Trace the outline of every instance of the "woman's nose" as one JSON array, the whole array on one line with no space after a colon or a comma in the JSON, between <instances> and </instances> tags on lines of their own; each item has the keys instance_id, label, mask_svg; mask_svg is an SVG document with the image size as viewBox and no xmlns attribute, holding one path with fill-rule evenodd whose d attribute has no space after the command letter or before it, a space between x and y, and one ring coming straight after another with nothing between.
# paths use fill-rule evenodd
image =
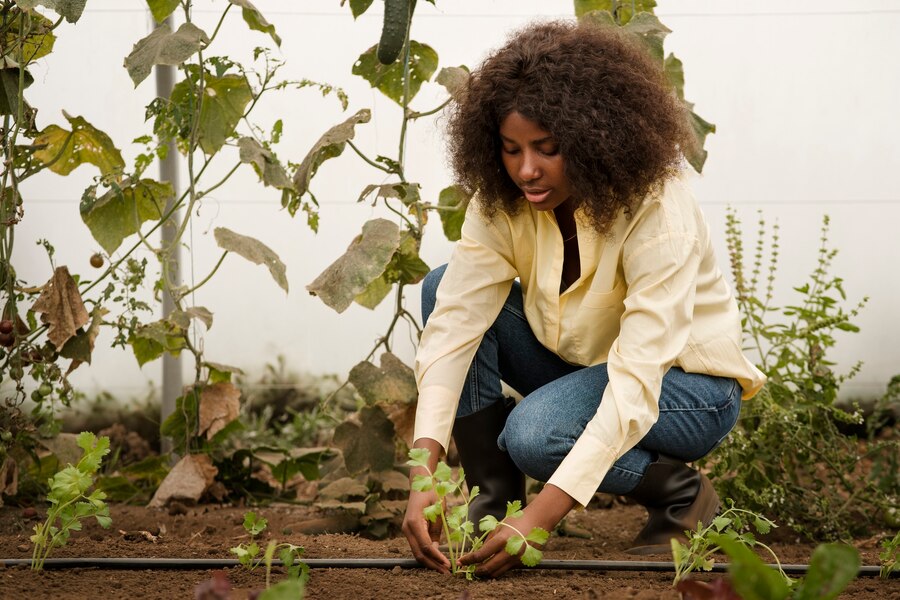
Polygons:
<instances>
[{"instance_id":1,"label":"woman's nose","mask_svg":"<svg viewBox=\"0 0 900 600\"><path fill-rule=\"evenodd\" d=\"M535 156L531 153L522 152L522 161L519 166L519 176L521 181L526 182L533 181L540 178L541 173L540 168Z\"/></svg>"}]
</instances>

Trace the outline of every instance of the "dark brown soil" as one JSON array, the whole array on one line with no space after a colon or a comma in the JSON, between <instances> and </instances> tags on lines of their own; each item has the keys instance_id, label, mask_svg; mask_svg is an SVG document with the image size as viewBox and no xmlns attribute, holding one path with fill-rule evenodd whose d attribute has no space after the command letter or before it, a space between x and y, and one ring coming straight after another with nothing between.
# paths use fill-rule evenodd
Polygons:
<instances>
[{"instance_id":1,"label":"dark brown soil","mask_svg":"<svg viewBox=\"0 0 900 600\"><path fill-rule=\"evenodd\" d=\"M421 569L313 569L306 598L352 599L356 600L389 598L498 599L549 597L585 599L678 600L680 595L672 588L672 574L568 571L517 570L498 580L468 582ZM231 558L229 548L247 540L242 525L243 508L210 506L188 508L183 514L170 515L168 511L126 506L112 506L113 527L105 531L92 522L74 534L68 546L56 551L53 557L152 557ZM0 567L0 598L82 598L101 599L124 598L193 598L195 586L211 577L213 571L133 571L90 569L48 570L38 575L25 567ZM328 525L319 512L304 506L273 505L256 511L269 520L268 537L304 546L306 558L411 558L405 539L396 537L376 542L353 534L313 533ZM573 514L568 523L592 532L592 539L552 536L544 558L569 559L634 560L622 551L644 521L641 507L616 505L612 510L593 509ZM30 558L30 531L42 513L30 518L22 508L0 508L0 558ZM864 600L900 600L900 579L884 580L868 577L856 580L840 598ZM251 590L265 587L264 569L249 572L243 569L226 570L233 587L232 598L246 598ZM771 543L783 563L807 563L814 545L785 539ZM880 534L857 543L864 565L878 565ZM667 561L672 557L663 555L645 559ZM156 541L136 532L149 531ZM277 569L273 579L278 580L284 575ZM717 576L704 574L706 581Z\"/></svg>"}]
</instances>

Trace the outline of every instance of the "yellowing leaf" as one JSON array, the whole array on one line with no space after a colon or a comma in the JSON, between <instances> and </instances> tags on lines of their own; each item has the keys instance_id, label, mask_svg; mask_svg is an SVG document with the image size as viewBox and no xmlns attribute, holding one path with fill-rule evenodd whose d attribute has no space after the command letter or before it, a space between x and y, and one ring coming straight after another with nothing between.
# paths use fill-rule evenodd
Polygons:
<instances>
[{"instance_id":1,"label":"yellowing leaf","mask_svg":"<svg viewBox=\"0 0 900 600\"><path fill-rule=\"evenodd\" d=\"M74 169L84 163L90 163L98 167L103 175L123 171L125 164L121 154L107 134L96 128L80 116L74 117L62 112L72 127L72 131L67 131L56 125L47 126L34 140L34 146L46 146L34 152L34 157L54 172L61 175L67 175Z\"/></svg>"},{"instance_id":2,"label":"yellowing leaf","mask_svg":"<svg viewBox=\"0 0 900 600\"><path fill-rule=\"evenodd\" d=\"M201 391L199 410L199 429L198 434L206 433L207 439L211 439L229 423L236 419L239 413L241 392L231 382L221 382L206 387Z\"/></svg>"},{"instance_id":3,"label":"yellowing leaf","mask_svg":"<svg viewBox=\"0 0 900 600\"><path fill-rule=\"evenodd\" d=\"M472 195L467 193L457 185L451 185L441 191L439 195L438 206L444 210L438 210L444 233L449 241L458 241L461 236L461 231L465 216L466 211Z\"/></svg>"},{"instance_id":4,"label":"yellowing leaf","mask_svg":"<svg viewBox=\"0 0 900 600\"><path fill-rule=\"evenodd\" d=\"M32 308L35 313L43 313L42 320L50 325L48 333L48 338L56 349L62 348L69 339L76 335L76 330L88 322L89 316L82 299L77 285L65 265L57 268L49 281L43 286L43 290Z\"/></svg>"},{"instance_id":5,"label":"yellowing leaf","mask_svg":"<svg viewBox=\"0 0 900 600\"><path fill-rule=\"evenodd\" d=\"M83 197L80 208L82 218L96 240L107 253L112 254L126 238L138 232L142 223L151 220L159 220L164 214L167 202L173 197L174 192L170 182L162 183L149 179L142 179L136 182L126 179L99 198L95 198L88 194Z\"/></svg>"},{"instance_id":6,"label":"yellowing leaf","mask_svg":"<svg viewBox=\"0 0 900 600\"><path fill-rule=\"evenodd\" d=\"M276 283L286 292L288 292L288 282L286 276L286 267L275 252L258 240L248 236L244 236L222 227L218 227L214 231L215 238L218 245L225 250L236 253L255 264L265 264Z\"/></svg>"},{"instance_id":7,"label":"yellowing leaf","mask_svg":"<svg viewBox=\"0 0 900 600\"><path fill-rule=\"evenodd\" d=\"M150 34L136 43L131 52L123 63L136 87L151 73L153 65L179 65L199 51L202 46L209 43L209 39L205 32L191 23L183 23L174 34L168 24L162 24Z\"/></svg>"},{"instance_id":8,"label":"yellowing leaf","mask_svg":"<svg viewBox=\"0 0 900 600\"><path fill-rule=\"evenodd\" d=\"M363 227L362 233L351 243L346 252L322 272L306 289L312 294L319 296L324 303L338 312L343 312L368 285L383 273L400 243L400 228L394 223L385 219L374 219L367 222Z\"/></svg>"},{"instance_id":9,"label":"yellowing leaf","mask_svg":"<svg viewBox=\"0 0 900 600\"><path fill-rule=\"evenodd\" d=\"M369 122L372 113L367 109L362 109L343 122L331 128L324 134L320 138L304 158L294 175L293 180L294 186L300 196L306 193L309 186L309 182L321 164L326 160L340 155L343 151L346 142L353 139L355 133L354 129L357 124Z\"/></svg>"},{"instance_id":10,"label":"yellowing leaf","mask_svg":"<svg viewBox=\"0 0 900 600\"><path fill-rule=\"evenodd\" d=\"M20 66L27 66L31 62L47 55L52 51L56 38L53 32L53 21L33 11L27 30L21 31L22 19L13 19L6 22L0 35L4 55L15 59ZM21 43L21 56L19 46Z\"/></svg>"},{"instance_id":11,"label":"yellowing leaf","mask_svg":"<svg viewBox=\"0 0 900 600\"><path fill-rule=\"evenodd\" d=\"M253 95L249 84L243 75L233 74L217 77L206 73L198 127L198 136L200 147L205 154L211 155L218 151L232 135ZM170 97L171 101L177 105L190 104L191 88L190 82L186 80L176 84Z\"/></svg>"}]
</instances>

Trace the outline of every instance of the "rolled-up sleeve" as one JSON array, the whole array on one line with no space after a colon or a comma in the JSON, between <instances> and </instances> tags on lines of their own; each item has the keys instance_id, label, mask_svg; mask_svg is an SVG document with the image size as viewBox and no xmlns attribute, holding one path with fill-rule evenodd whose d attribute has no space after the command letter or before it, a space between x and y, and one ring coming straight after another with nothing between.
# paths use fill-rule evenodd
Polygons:
<instances>
[{"instance_id":1,"label":"rolled-up sleeve","mask_svg":"<svg viewBox=\"0 0 900 600\"><path fill-rule=\"evenodd\" d=\"M485 333L493 323L506 300L517 272L513 265L511 235L495 223L486 221L470 204L460 239L455 248L438 290L435 310L430 316L422 335L415 359L415 370L419 393L416 415L414 439L430 438L439 442L446 451L466 374Z\"/></svg>"},{"instance_id":2,"label":"rolled-up sleeve","mask_svg":"<svg viewBox=\"0 0 900 600\"><path fill-rule=\"evenodd\" d=\"M697 230L697 224L689 219L672 222L663 207L656 205L635 227L625 244L622 264L627 287L619 335L610 348L607 362L609 382L604 391L597 411L549 481L567 493L582 505L586 505L616 460L638 443L658 419L659 409L658 403L663 377L688 342L690 334L697 276L701 261L701 232Z\"/></svg>"}]
</instances>

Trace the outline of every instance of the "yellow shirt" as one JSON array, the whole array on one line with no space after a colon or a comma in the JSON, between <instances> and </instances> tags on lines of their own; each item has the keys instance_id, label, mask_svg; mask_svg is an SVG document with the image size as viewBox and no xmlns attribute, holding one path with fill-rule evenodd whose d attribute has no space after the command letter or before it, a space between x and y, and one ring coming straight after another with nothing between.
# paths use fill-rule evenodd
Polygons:
<instances>
[{"instance_id":1,"label":"yellow shirt","mask_svg":"<svg viewBox=\"0 0 900 600\"><path fill-rule=\"evenodd\" d=\"M526 317L539 342L571 364L591 366L607 362L609 380L596 413L549 481L585 506L614 462L641 440L658 418L658 403L663 375L674 365L691 372L736 378L743 389L742 399L751 398L763 385L766 377L742 354L740 316L734 298L715 260L707 223L686 184L678 178L667 182L662 192L644 200L629 220L621 214L606 237L593 231L580 214L575 214L582 275L564 293L559 292L565 246L552 211L538 211L529 205L513 217L500 213L490 221L470 207L462 233L437 292L437 303L420 340L415 363L419 394L414 438L432 438L447 449L464 379L484 334L496 319L517 276L521 282Z\"/></svg>"}]
</instances>

